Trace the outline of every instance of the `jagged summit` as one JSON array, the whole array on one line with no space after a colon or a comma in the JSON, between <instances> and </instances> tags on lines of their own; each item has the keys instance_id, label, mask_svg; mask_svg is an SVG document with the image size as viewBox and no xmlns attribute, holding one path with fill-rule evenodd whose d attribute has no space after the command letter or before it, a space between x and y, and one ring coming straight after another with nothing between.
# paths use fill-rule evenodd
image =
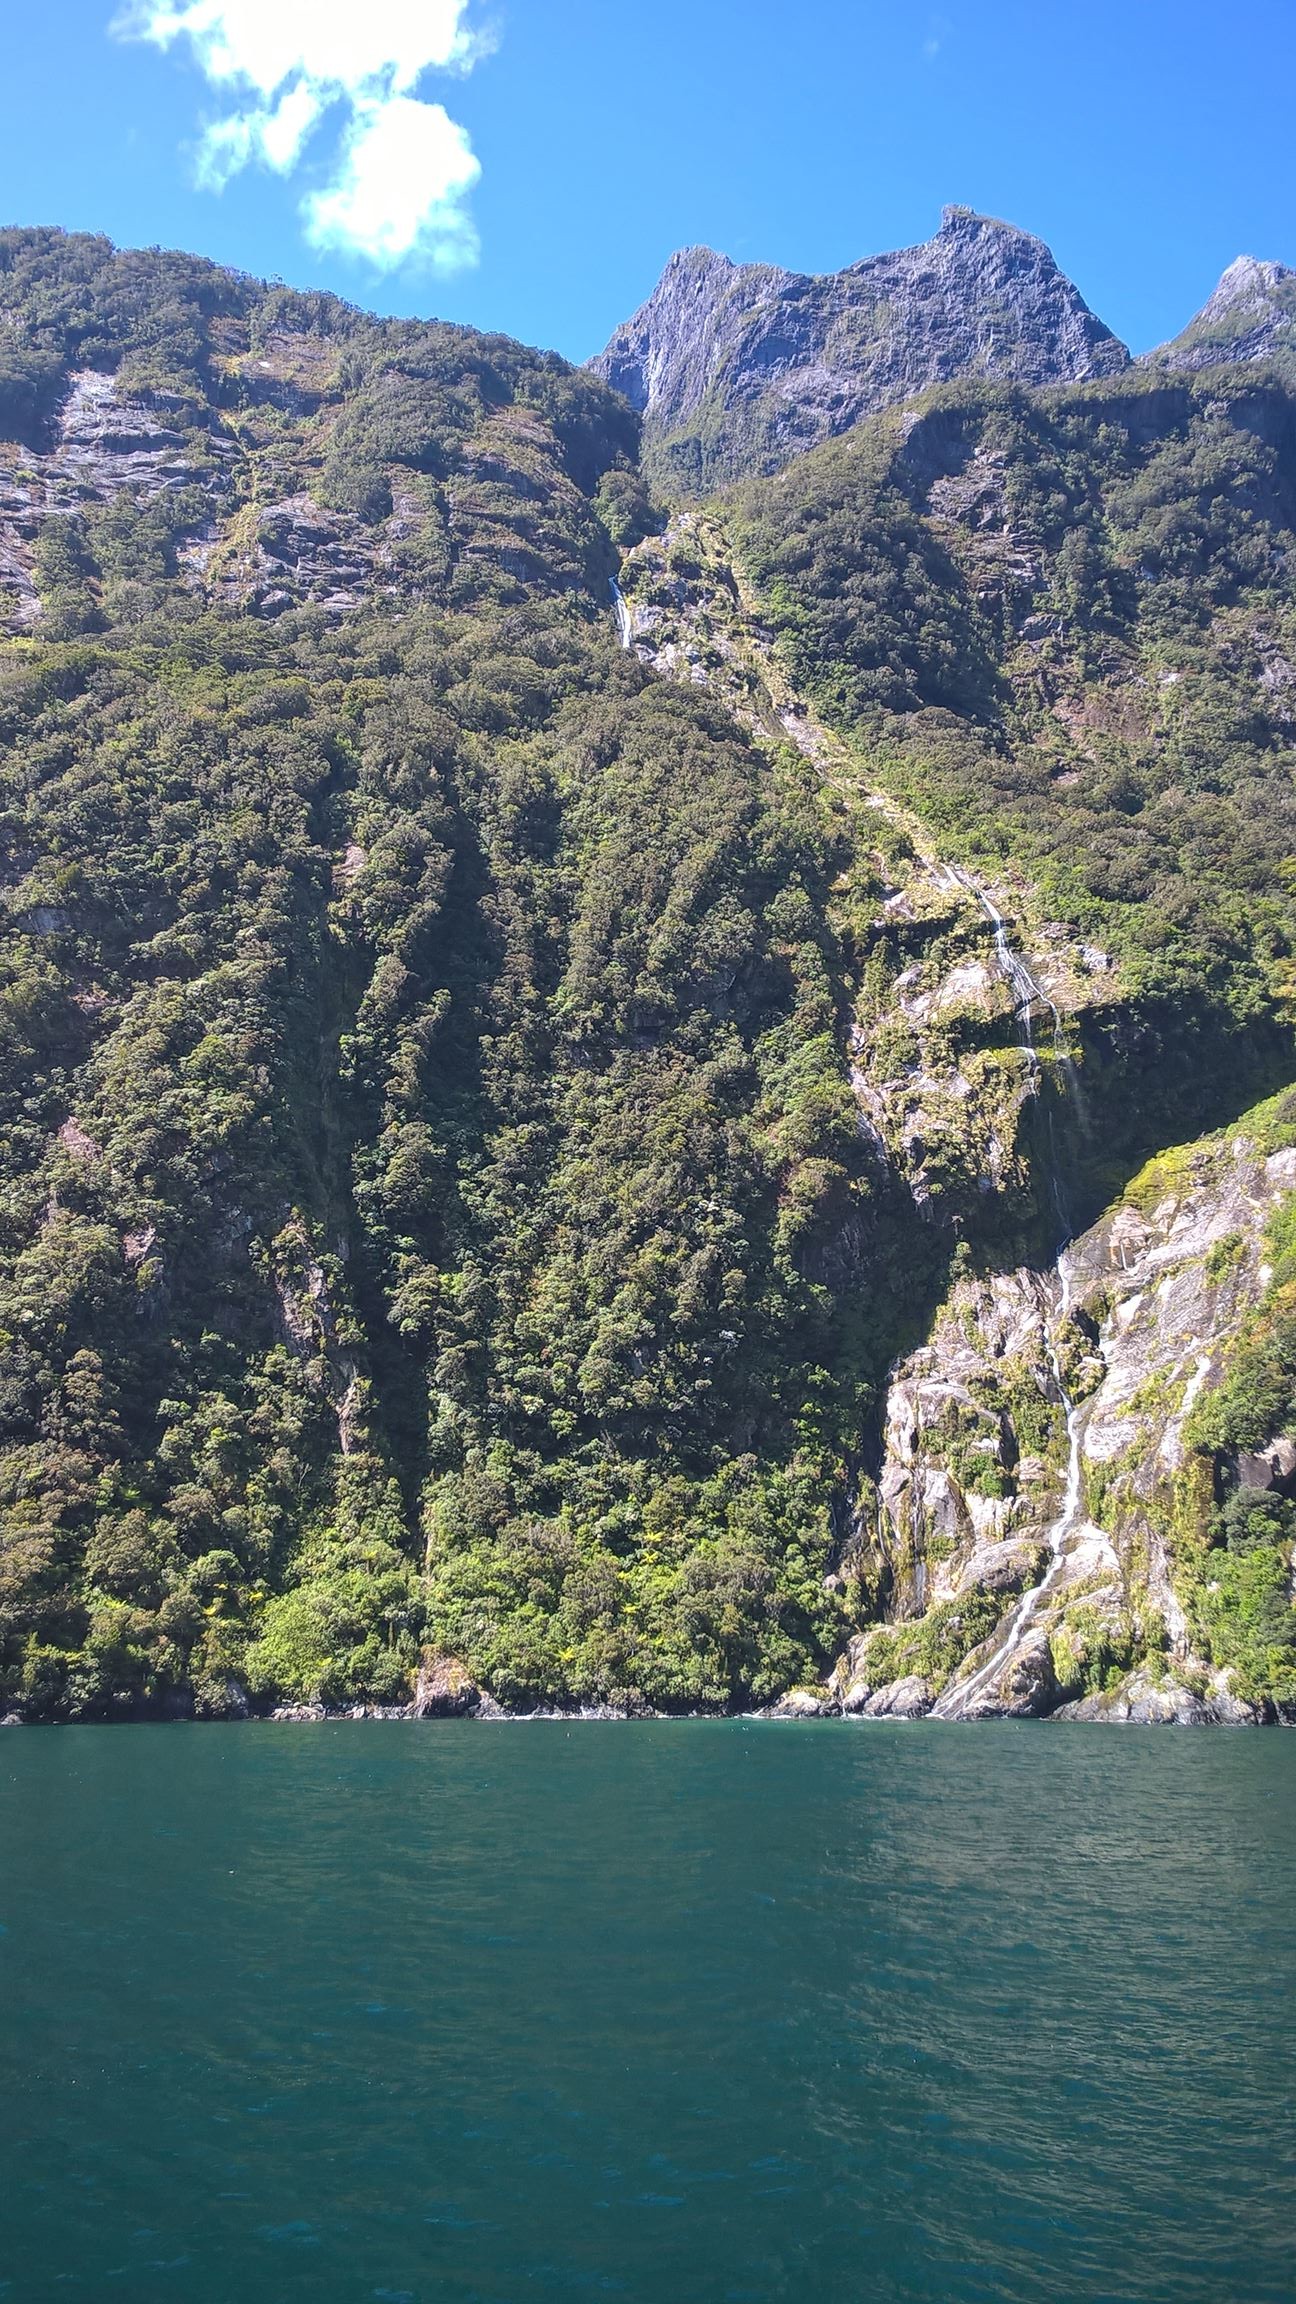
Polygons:
<instances>
[{"instance_id":1,"label":"jagged summit","mask_svg":"<svg viewBox=\"0 0 1296 2304\"><path fill-rule=\"evenodd\" d=\"M1185 369L1272 359L1296 364L1296 271L1278 262L1241 255L1226 268L1209 299L1181 334L1143 357L1151 365Z\"/></svg>"},{"instance_id":2,"label":"jagged summit","mask_svg":"<svg viewBox=\"0 0 1296 2304\"><path fill-rule=\"evenodd\" d=\"M966 376L1046 384L1117 372L1129 363L1128 351L1094 315L1041 241L1013 226L960 207L946 207L936 236L917 246L863 260L836 273L808 277L764 264L739 264L707 248L688 248L671 257L652 296L615 334L592 368L644 413L647 439L660 470L683 486L701 486L746 472L773 471L816 442L932 385Z\"/></svg>"},{"instance_id":3,"label":"jagged summit","mask_svg":"<svg viewBox=\"0 0 1296 2304\"><path fill-rule=\"evenodd\" d=\"M1207 313L1232 308L1244 301L1259 306L1270 301L1282 282L1296 278L1291 268L1274 261L1258 259L1250 255L1241 255L1226 268L1215 291L1204 309Z\"/></svg>"}]
</instances>

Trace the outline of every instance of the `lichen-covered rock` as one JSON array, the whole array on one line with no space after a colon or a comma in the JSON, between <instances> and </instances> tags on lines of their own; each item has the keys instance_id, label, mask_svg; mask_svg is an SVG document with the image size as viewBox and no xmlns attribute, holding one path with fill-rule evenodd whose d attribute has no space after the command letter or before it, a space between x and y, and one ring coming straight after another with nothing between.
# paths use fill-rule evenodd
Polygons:
<instances>
[{"instance_id":1,"label":"lichen-covered rock","mask_svg":"<svg viewBox=\"0 0 1296 2304\"><path fill-rule=\"evenodd\" d=\"M1215 1381L1262 1288L1263 1226L1296 1186L1296 1149L1265 1153L1243 1129L1154 1161L1119 1203L1065 1252L1066 1293L1047 1275L1023 1271L961 1282L936 1317L929 1340L895 1368L884 1409L884 1453L863 1557L897 1635L913 1650L933 1609L976 1594L1003 1598L1001 1622L958 1666L935 1706L948 1719L1061 1712L1070 1718L1240 1722L1271 1715L1243 1698L1196 1652L1174 1547L1177 1483L1191 1476L1187 1428L1195 1404ZM1296 1442L1282 1434L1234 1467L1240 1484L1284 1496L1296 1485ZM844 1709L866 1709L882 1677L868 1633L854 1640L829 1681ZM1068 1458L1058 1374L1065 1371L1078 1456L1078 1509L1060 1526ZM1002 1494L978 1493L989 1477Z\"/></svg>"},{"instance_id":2,"label":"lichen-covered rock","mask_svg":"<svg viewBox=\"0 0 1296 2304\"><path fill-rule=\"evenodd\" d=\"M866 1673L849 1676L843 1683L838 1701L838 1708L844 1716L854 1716L865 1711L877 1689Z\"/></svg>"},{"instance_id":3,"label":"lichen-covered rock","mask_svg":"<svg viewBox=\"0 0 1296 2304\"><path fill-rule=\"evenodd\" d=\"M878 1513L868 1539L873 1575L890 1596L890 1613L903 1617L979 1589L1009 1596L1032 1583L1047 1548L1044 1535L1056 1511L1066 1440L1049 1342L1057 1316L1057 1292L1043 1275L1023 1271L960 1284L936 1320L929 1341L898 1366L887 1393L883 1436L884 1454L877 1482Z\"/></svg>"},{"instance_id":4,"label":"lichen-covered rock","mask_svg":"<svg viewBox=\"0 0 1296 2304\"><path fill-rule=\"evenodd\" d=\"M1056 1707L1059 1692L1048 1633L1040 1626L1025 1630L1019 1643L1012 1648L988 1682L979 1683L963 1708L944 1716L971 1719L994 1717L1024 1718L1044 1716Z\"/></svg>"},{"instance_id":5,"label":"lichen-covered rock","mask_svg":"<svg viewBox=\"0 0 1296 2304\"><path fill-rule=\"evenodd\" d=\"M1227 1673L1219 1672L1212 1675L1208 1687L1207 1699L1213 1723L1224 1725L1254 1725L1281 1715L1271 1705L1249 1703L1234 1693Z\"/></svg>"},{"instance_id":6,"label":"lichen-covered rock","mask_svg":"<svg viewBox=\"0 0 1296 2304\"><path fill-rule=\"evenodd\" d=\"M1053 1717L1069 1721L1151 1725L1253 1724L1260 1716L1257 1708L1243 1704L1225 1685L1212 1684L1200 1691L1173 1677L1156 1678L1146 1667L1140 1667L1112 1689L1098 1692L1060 1707Z\"/></svg>"},{"instance_id":7,"label":"lichen-covered rock","mask_svg":"<svg viewBox=\"0 0 1296 2304\"><path fill-rule=\"evenodd\" d=\"M1182 1687L1173 1692L1144 1688L1138 1675L1130 1680L1114 1690L1096 1692L1060 1705L1051 1716L1057 1722L1121 1724L1162 1724L1195 1725L1206 1721L1205 1706Z\"/></svg>"},{"instance_id":8,"label":"lichen-covered rock","mask_svg":"<svg viewBox=\"0 0 1296 2304\"><path fill-rule=\"evenodd\" d=\"M884 1676L869 1666L869 1648L875 1634L871 1631L855 1636L850 1642L844 1654L837 1660L827 1680L825 1690L827 1700L841 1713L852 1715L862 1711Z\"/></svg>"},{"instance_id":9,"label":"lichen-covered rock","mask_svg":"<svg viewBox=\"0 0 1296 2304\"><path fill-rule=\"evenodd\" d=\"M787 1691L771 1709L771 1717L797 1719L822 1717L836 1710L837 1706L821 1690L799 1687Z\"/></svg>"},{"instance_id":10,"label":"lichen-covered rock","mask_svg":"<svg viewBox=\"0 0 1296 2304\"><path fill-rule=\"evenodd\" d=\"M1259 1297L1263 1226L1296 1184L1296 1149L1263 1155L1245 1133L1153 1163L1127 1199L1074 1244L1070 1257L1078 1302L1097 1311L1103 1375L1085 1405L1084 1454L1088 1476L1103 1483L1104 1522L1121 1558L1131 1565L1143 1603L1159 1617L1180 1660L1188 1661L1191 1641L1166 1532L1171 1494L1187 1463L1186 1425L1196 1404L1220 1377L1228 1348Z\"/></svg>"},{"instance_id":11,"label":"lichen-covered rock","mask_svg":"<svg viewBox=\"0 0 1296 2304\"><path fill-rule=\"evenodd\" d=\"M1019 1593L1038 1580L1047 1556L1046 1548L1024 1537L998 1542L975 1551L960 1570L957 1589L960 1594L978 1590L1009 1596Z\"/></svg>"}]
</instances>

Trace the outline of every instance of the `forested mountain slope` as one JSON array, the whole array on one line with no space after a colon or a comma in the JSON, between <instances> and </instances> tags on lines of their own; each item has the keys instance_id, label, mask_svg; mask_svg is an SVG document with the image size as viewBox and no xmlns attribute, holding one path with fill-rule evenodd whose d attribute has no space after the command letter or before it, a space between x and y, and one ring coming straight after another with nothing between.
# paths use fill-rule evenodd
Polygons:
<instances>
[{"instance_id":1,"label":"forested mountain slope","mask_svg":"<svg viewBox=\"0 0 1296 2304\"><path fill-rule=\"evenodd\" d=\"M14 632L3 655L4 992L3 1618L8 1698L36 1711L190 1701L217 1711L255 1694L404 1697L429 1636L461 1646L503 1695L643 1691L659 1700L725 1702L747 1686L772 1692L825 1644L832 1473L857 1406L855 1318L834 1318L853 1282L861 1163L833 1030L835 957L818 893L825 865L813 812L705 701L653 683L617 649L607 598L610 518L636 501L630 413L600 385L553 360L452 329L384 326L174 258L114 256L104 243L11 233L1 244L7 333L3 504Z\"/></svg>"},{"instance_id":2,"label":"forested mountain slope","mask_svg":"<svg viewBox=\"0 0 1296 2304\"><path fill-rule=\"evenodd\" d=\"M864 742L881 778L966 859L1011 860L1051 918L1068 921L1118 956L1127 994L1160 1018L1168 1042L1196 1040L1207 1068L1220 1062L1212 1037L1238 1031L1251 1052L1284 1046L1296 920L1290 862L1296 843L1293 743L1296 726L1296 403L1276 372L1240 370L1194 382L1135 377L1044 394L956 387L806 458L737 501L737 543L791 675L834 724Z\"/></svg>"},{"instance_id":3,"label":"forested mountain slope","mask_svg":"<svg viewBox=\"0 0 1296 2304\"><path fill-rule=\"evenodd\" d=\"M0 234L0 1665L5 1703L30 1718L409 1699L727 1707L817 1687L877 1622L927 1624L926 1519L883 1520L893 1369L999 1274L1048 1272L1063 1192L1076 1230L1158 1149L1226 1121L1291 1076L1294 409L1280 375L1115 376L1050 392L962 384L858 428L705 516L664 525L639 477L637 416L606 384L552 357L457 328L389 322L175 257L52 232ZM1293 1422L1285 1264L1237 1259L1209 1384L1235 1403L1196 1431L1164 1573L1208 1592L1210 1551L1250 1546L1275 1638L1237 1643L1204 1599L1155 1631L1137 1510L1121 1524L1121 1639L1061 1632L1045 1709L1153 1656L1246 1676L1245 1702L1287 1700L1286 1498L1270 1482L1265 1526L1227 1517L1241 1462ZM1037 1398L1037 1503L1059 1475L1053 1312L1001 1409L1020 1459ZM926 1648L956 1674L1021 1587L990 1579L951 1596ZM970 1426L953 1458L925 1439L925 1470L972 1494ZM1006 972L996 905L1029 961L1030 999ZM620 573L636 645L619 647L608 582ZM1260 1152L1283 1154L1282 1103Z\"/></svg>"},{"instance_id":4,"label":"forested mountain slope","mask_svg":"<svg viewBox=\"0 0 1296 2304\"><path fill-rule=\"evenodd\" d=\"M1114 1717L1235 1718L1296 1697L1296 1620L1290 1607L1296 1449L1285 1239L1296 1121L1290 1095L1246 1117L1244 1106L1292 1076L1293 768L1296 764L1296 409L1280 375L1236 369L1190 381L1131 377L1041 394L961 385L876 421L637 546L622 573L636 646L663 671L719 689L753 727L790 738L815 762L853 860L828 897L845 955L846 1027L861 1126L949 1255L946 1305L922 1311L885 1383L880 1433L858 1465L840 1569L887 1628L857 1635L828 1691L801 1690L797 1708L1050 1712L1074 1703Z\"/></svg>"}]
</instances>

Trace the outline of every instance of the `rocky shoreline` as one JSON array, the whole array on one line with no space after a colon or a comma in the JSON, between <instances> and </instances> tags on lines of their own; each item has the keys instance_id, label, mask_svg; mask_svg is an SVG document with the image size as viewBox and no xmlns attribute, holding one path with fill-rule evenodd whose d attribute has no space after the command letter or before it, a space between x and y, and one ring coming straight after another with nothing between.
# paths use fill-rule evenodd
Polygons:
<instances>
[{"instance_id":1,"label":"rocky shoreline","mask_svg":"<svg viewBox=\"0 0 1296 2304\"><path fill-rule=\"evenodd\" d=\"M840 1702L817 1689L792 1689L774 1704L754 1710L668 1712L645 1706L586 1705L509 1708L478 1690L471 1701L447 1706L356 1704L337 1706L294 1704L258 1708L247 1701L224 1712L200 1714L192 1709L126 1711L96 1718L67 1719L12 1712L0 1718L0 1728L129 1725L320 1725L344 1722L442 1722L451 1720L516 1724L539 1722L624 1723L644 1721L733 1720L767 1723L836 1720L855 1723L883 1720L913 1724L929 1719L934 1701L929 1685L914 1676L878 1690L863 1702ZM1003 1711L956 1715L941 1726L1006 1719L1108 1725L1195 1727L1296 1727L1296 1705L1246 1704L1219 1685L1201 1693L1171 1678L1159 1683L1142 1669L1109 1690L1041 1712Z\"/></svg>"}]
</instances>

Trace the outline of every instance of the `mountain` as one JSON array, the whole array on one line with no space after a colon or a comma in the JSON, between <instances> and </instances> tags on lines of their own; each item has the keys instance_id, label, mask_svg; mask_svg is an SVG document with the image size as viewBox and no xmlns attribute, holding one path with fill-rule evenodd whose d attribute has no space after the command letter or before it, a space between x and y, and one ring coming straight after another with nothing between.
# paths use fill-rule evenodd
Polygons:
<instances>
[{"instance_id":1,"label":"mountain","mask_svg":"<svg viewBox=\"0 0 1296 2304\"><path fill-rule=\"evenodd\" d=\"M665 484L697 493L742 474L777 471L794 454L934 385L964 377L1040 385L1114 374L1129 364L1126 348L1096 319L1042 242L1006 224L951 206L932 241L863 261L835 274L809 278L761 265L738 265L704 248L673 255L652 295L590 366L643 413L650 466Z\"/></svg>"},{"instance_id":2,"label":"mountain","mask_svg":"<svg viewBox=\"0 0 1296 2304\"><path fill-rule=\"evenodd\" d=\"M625 398L551 354L433 322L389 321L168 252L17 229L0 234L0 1706L31 1720L361 1706L1052 1712L1073 1705L1113 1717L1270 1718L1296 1708L1296 1290L1292 1250L1296 1147L1296 394L1266 363L1194 375L1125 364L1059 384L959 376L703 503L655 513ZM987 249L1002 229L957 218L945 232Z\"/></svg>"},{"instance_id":3,"label":"mountain","mask_svg":"<svg viewBox=\"0 0 1296 2304\"><path fill-rule=\"evenodd\" d=\"M829 1589L834 1473L859 1412L868 1353L832 1311L876 1225L831 1020L834 959L820 894L827 856L812 804L776 788L766 757L708 697L654 680L618 646L609 597L614 537L642 519L634 416L603 384L552 356L458 328L383 321L166 252L119 252L96 238L17 230L0 235L0 552L9 638L0 648L0 1659L4 1699L33 1717L183 1709L219 1714L280 1700L409 1701L422 1653L450 1648L505 1702L585 1697L713 1707L772 1695L831 1651L847 1620Z\"/></svg>"},{"instance_id":4,"label":"mountain","mask_svg":"<svg viewBox=\"0 0 1296 2304\"><path fill-rule=\"evenodd\" d=\"M1282 360L1296 367L1296 272L1279 263L1241 256L1227 267L1211 297L1180 335L1142 358L1154 367L1188 370L1238 363Z\"/></svg>"}]
</instances>

